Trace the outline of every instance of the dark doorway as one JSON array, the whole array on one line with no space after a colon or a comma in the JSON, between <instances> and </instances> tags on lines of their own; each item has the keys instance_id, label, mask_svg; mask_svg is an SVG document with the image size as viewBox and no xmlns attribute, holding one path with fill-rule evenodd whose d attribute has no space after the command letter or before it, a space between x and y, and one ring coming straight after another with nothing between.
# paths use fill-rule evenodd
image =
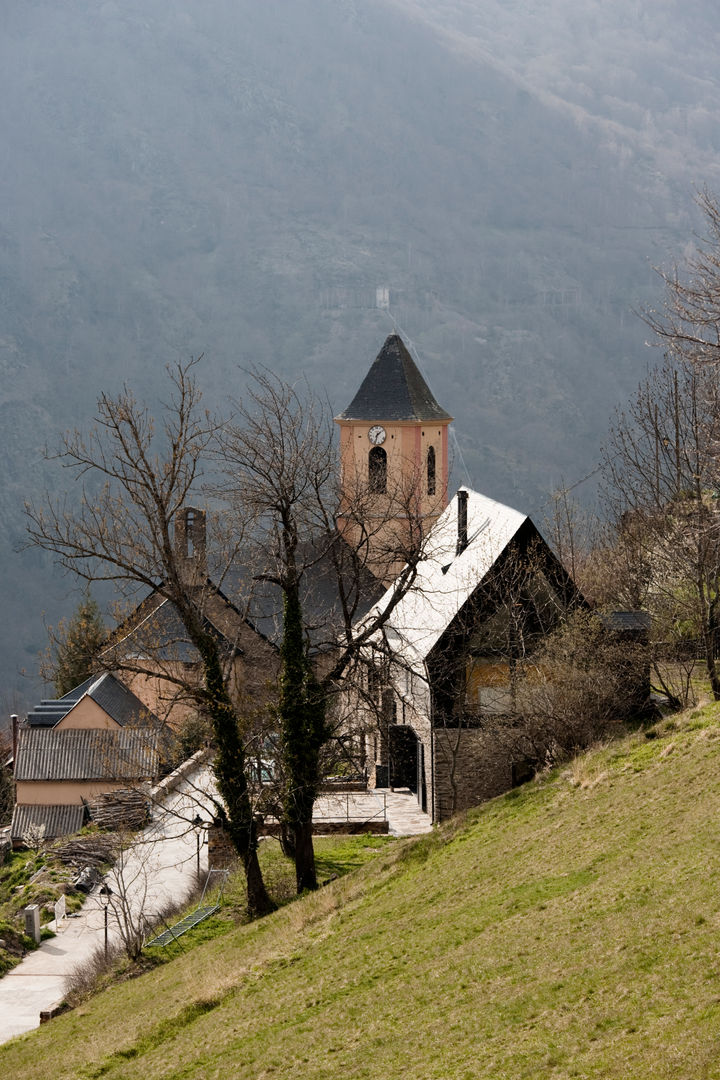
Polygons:
<instances>
[{"instance_id":1,"label":"dark doorway","mask_svg":"<svg viewBox=\"0 0 720 1080\"><path fill-rule=\"evenodd\" d=\"M407 787L417 796L418 786L418 738L410 726L392 725L389 728L390 770L390 786L395 787Z\"/></svg>"},{"instance_id":2,"label":"dark doorway","mask_svg":"<svg viewBox=\"0 0 720 1080\"><path fill-rule=\"evenodd\" d=\"M425 780L425 771L424 744L418 739L417 772L417 798L422 810L427 812L427 794Z\"/></svg>"},{"instance_id":3,"label":"dark doorway","mask_svg":"<svg viewBox=\"0 0 720 1080\"><path fill-rule=\"evenodd\" d=\"M512 762L512 777L511 782L512 788L518 787L532 779L535 775L538 764L530 759L525 758Z\"/></svg>"}]
</instances>

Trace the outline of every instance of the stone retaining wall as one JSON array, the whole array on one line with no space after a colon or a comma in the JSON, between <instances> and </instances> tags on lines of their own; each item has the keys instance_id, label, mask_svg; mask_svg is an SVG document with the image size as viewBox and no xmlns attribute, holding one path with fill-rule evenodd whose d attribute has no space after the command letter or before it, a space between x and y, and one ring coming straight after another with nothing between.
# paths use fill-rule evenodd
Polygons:
<instances>
[{"instance_id":1,"label":"stone retaining wall","mask_svg":"<svg viewBox=\"0 0 720 1080\"><path fill-rule=\"evenodd\" d=\"M434 732L435 768L435 796L434 819L440 821L509 790L512 785L512 757L507 747L500 745L498 739L479 729L437 728Z\"/></svg>"}]
</instances>

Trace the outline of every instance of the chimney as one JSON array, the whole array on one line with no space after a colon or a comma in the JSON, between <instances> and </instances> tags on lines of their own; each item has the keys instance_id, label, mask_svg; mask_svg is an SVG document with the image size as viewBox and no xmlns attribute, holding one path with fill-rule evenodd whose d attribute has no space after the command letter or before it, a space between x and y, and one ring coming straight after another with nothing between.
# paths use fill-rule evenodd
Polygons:
<instances>
[{"instance_id":1,"label":"chimney","mask_svg":"<svg viewBox=\"0 0 720 1080\"><path fill-rule=\"evenodd\" d=\"M15 770L17 755L18 733L18 714L12 714L10 718L11 719L12 741L12 753L13 757L12 768L13 774Z\"/></svg>"},{"instance_id":2,"label":"chimney","mask_svg":"<svg viewBox=\"0 0 720 1080\"><path fill-rule=\"evenodd\" d=\"M175 549L179 567L186 580L201 585L207 576L206 541L206 514L204 510L191 507L184 507L175 515L175 527L174 531Z\"/></svg>"},{"instance_id":3,"label":"chimney","mask_svg":"<svg viewBox=\"0 0 720 1080\"><path fill-rule=\"evenodd\" d=\"M460 489L457 494L458 505L457 534L456 555L460 555L466 548L468 544L468 490Z\"/></svg>"}]
</instances>

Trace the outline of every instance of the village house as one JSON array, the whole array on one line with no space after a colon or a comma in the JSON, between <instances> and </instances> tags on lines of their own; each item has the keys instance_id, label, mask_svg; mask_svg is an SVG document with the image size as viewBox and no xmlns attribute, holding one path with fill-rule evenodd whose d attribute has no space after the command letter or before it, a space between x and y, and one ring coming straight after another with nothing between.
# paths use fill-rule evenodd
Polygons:
<instances>
[{"instance_id":1,"label":"village house","mask_svg":"<svg viewBox=\"0 0 720 1080\"><path fill-rule=\"evenodd\" d=\"M30 712L24 725L14 724L14 771L16 787L16 800L11 827L11 839L16 846L32 827L41 828L47 840L79 830L88 818L88 807L99 795L138 786L147 788L158 779L170 752L165 731L156 716L110 672L92 677L62 698L44 701Z\"/></svg>"},{"instance_id":2,"label":"village house","mask_svg":"<svg viewBox=\"0 0 720 1080\"><path fill-rule=\"evenodd\" d=\"M237 581L239 568L225 567L224 571L238 587L233 591L244 598L242 611L213 580L208 571L206 511L195 507L183 507L174 518L174 537L176 563L188 586L206 627L218 641L232 694L246 703L247 711L260 710L269 697L278 667L277 649L266 633L249 616L247 609L252 590L246 583ZM119 625L101 659L103 664L119 672L123 680L146 706L177 732L198 712L191 690L202 678L202 663L172 602L156 588ZM272 629L265 618L264 630Z\"/></svg>"},{"instance_id":3,"label":"village house","mask_svg":"<svg viewBox=\"0 0 720 1080\"><path fill-rule=\"evenodd\" d=\"M529 778L536 765L520 732L510 739L501 718L513 715L514 667L557 625L563 613L582 601L572 582L527 516L467 488L460 488L432 530L414 588L405 595L394 610L375 649L375 707L365 708L367 759L371 785L406 787L416 794L419 804L437 821L503 792Z\"/></svg>"}]
</instances>

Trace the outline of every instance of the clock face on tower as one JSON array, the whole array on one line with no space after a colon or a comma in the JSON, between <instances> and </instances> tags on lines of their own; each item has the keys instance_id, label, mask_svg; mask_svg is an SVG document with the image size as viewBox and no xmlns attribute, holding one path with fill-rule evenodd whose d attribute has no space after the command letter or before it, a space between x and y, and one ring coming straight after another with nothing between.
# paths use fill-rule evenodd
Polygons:
<instances>
[{"instance_id":1,"label":"clock face on tower","mask_svg":"<svg viewBox=\"0 0 720 1080\"><path fill-rule=\"evenodd\" d=\"M379 446L386 440L386 430L380 425L375 425L369 429L368 434L369 441L373 444Z\"/></svg>"}]
</instances>

